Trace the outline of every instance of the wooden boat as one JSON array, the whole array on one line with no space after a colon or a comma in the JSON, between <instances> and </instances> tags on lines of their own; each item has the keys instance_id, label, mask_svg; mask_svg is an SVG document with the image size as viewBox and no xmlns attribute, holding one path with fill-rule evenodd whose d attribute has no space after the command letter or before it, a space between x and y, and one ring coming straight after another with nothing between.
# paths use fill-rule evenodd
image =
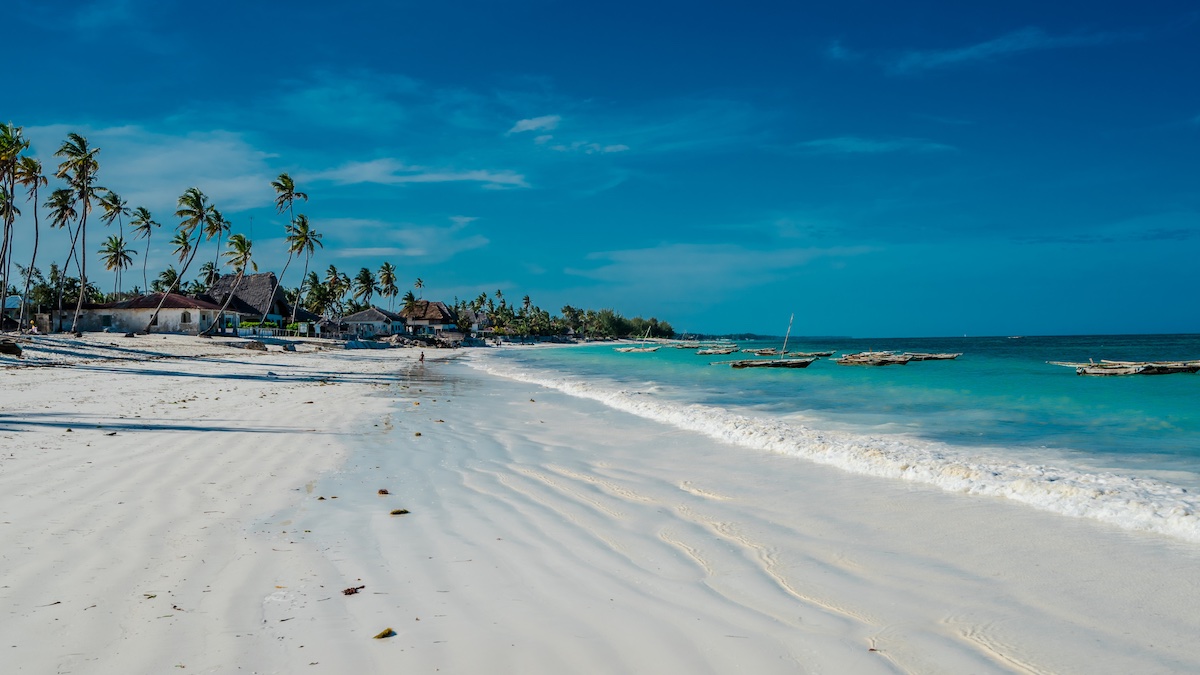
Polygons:
<instances>
[{"instance_id":1,"label":"wooden boat","mask_svg":"<svg viewBox=\"0 0 1200 675\"><path fill-rule=\"evenodd\" d=\"M840 365L858 365L875 366L898 365L905 365L913 359L910 356L888 352L871 352L870 351L851 354L846 354L834 360Z\"/></svg>"},{"instance_id":2,"label":"wooden boat","mask_svg":"<svg viewBox=\"0 0 1200 675\"><path fill-rule=\"evenodd\" d=\"M695 353L698 355L726 355L731 354L737 351L737 347L729 347L721 348L716 348L700 349Z\"/></svg>"},{"instance_id":3,"label":"wooden boat","mask_svg":"<svg viewBox=\"0 0 1200 675\"><path fill-rule=\"evenodd\" d=\"M788 352L786 356L801 357L827 357L831 356L836 352L832 351L822 351L818 352Z\"/></svg>"},{"instance_id":4,"label":"wooden boat","mask_svg":"<svg viewBox=\"0 0 1200 675\"><path fill-rule=\"evenodd\" d=\"M736 369L755 368L805 368L818 358L814 356L806 358L785 358L787 342L790 336L790 332L794 319L794 313L789 320L789 324L782 348L778 350L772 349L747 350L759 355L770 356L779 355L778 359L742 359L728 362L731 367Z\"/></svg>"},{"instance_id":5,"label":"wooden boat","mask_svg":"<svg viewBox=\"0 0 1200 675\"><path fill-rule=\"evenodd\" d=\"M649 347L645 346L650 330L648 326L646 333L638 344L638 346L614 347L615 351L623 353L645 353L654 352L661 348L662 345L657 345Z\"/></svg>"},{"instance_id":6,"label":"wooden boat","mask_svg":"<svg viewBox=\"0 0 1200 675\"><path fill-rule=\"evenodd\" d=\"M1075 368L1077 375L1102 376L1137 375L1158 375L1186 373L1191 374L1200 372L1200 360L1192 361L1160 361L1148 362L1103 360L1097 363L1091 361L1087 363L1069 362L1048 362L1048 364Z\"/></svg>"},{"instance_id":7,"label":"wooden boat","mask_svg":"<svg viewBox=\"0 0 1200 675\"><path fill-rule=\"evenodd\" d=\"M736 360L728 363L734 369L755 368L806 368L818 358L816 357L811 357L807 358L751 359Z\"/></svg>"},{"instance_id":8,"label":"wooden boat","mask_svg":"<svg viewBox=\"0 0 1200 675\"><path fill-rule=\"evenodd\" d=\"M912 361L945 360L953 360L962 355L962 353L920 353L906 352L901 355L904 356L910 356Z\"/></svg>"}]
</instances>

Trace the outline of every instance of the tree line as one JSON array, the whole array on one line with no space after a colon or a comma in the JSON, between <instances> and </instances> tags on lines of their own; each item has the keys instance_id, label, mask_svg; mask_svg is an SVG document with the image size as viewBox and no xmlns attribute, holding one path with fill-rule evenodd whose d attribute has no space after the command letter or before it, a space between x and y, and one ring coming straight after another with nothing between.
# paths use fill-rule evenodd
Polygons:
<instances>
[{"instance_id":1,"label":"tree line","mask_svg":"<svg viewBox=\"0 0 1200 675\"><path fill-rule=\"evenodd\" d=\"M148 277L151 238L163 227L145 206L132 206L114 190L100 185L100 150L78 133L69 133L53 155L60 160L48 176L40 159L28 154L30 145L21 128L9 123L0 126L0 282L6 294L20 296L19 326L26 326L28 307L53 307L59 331L66 329L67 307L73 306L69 330L76 333L83 305L139 297L146 289L163 294L145 330L154 324L168 293L199 295L210 289L226 266L236 276L234 287L249 270L257 271L252 242L243 234L233 232L233 224L198 187L189 187L178 197L174 217L179 221L169 242L174 260L152 280ZM334 320L369 307L375 298L386 299L392 312L400 293L396 267L385 261L377 271L364 266L352 277L330 264L322 276L308 268L323 239L305 214L296 212L297 201L307 203L309 198L285 171L271 182L276 213L287 216L284 239L287 257L271 295L278 291L293 261L304 259L300 286L282 289L292 309L289 324L295 324L297 307ZM672 337L669 323L638 317L626 319L612 309L586 310L566 305L556 317L532 304L527 294L518 305L510 303L498 289L494 295L483 293L469 301L455 301L451 307L466 333L468 312L485 319L496 334L522 336L575 335L598 338L637 336ZM88 259L89 218L98 207L98 220L107 228L116 227L96 252L105 269L114 273L112 292L104 292L89 278ZM66 231L70 244L63 265L51 261L45 275L38 267L42 212L44 208L48 227ZM13 243L21 208L18 191L23 190L32 221L33 247L27 266L15 258ZM417 310L425 283L420 277L401 298L402 310ZM142 285L123 291L124 274L134 266L137 255L142 255ZM214 242L212 258L200 264L196 278L186 278L205 242ZM126 236L126 221L132 237L146 243L140 252ZM228 309L229 296L209 331L220 325L220 316ZM50 177L57 181L51 190Z\"/></svg>"}]
</instances>

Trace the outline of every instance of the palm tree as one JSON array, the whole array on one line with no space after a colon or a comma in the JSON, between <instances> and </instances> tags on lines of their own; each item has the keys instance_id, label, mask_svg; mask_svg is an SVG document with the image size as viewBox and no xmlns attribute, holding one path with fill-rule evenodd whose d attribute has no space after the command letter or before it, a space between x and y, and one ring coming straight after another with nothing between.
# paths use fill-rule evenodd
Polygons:
<instances>
[{"instance_id":1,"label":"palm tree","mask_svg":"<svg viewBox=\"0 0 1200 675\"><path fill-rule=\"evenodd\" d=\"M212 217L206 221L204 226L206 239L210 240L215 237L217 238L217 243L214 254L214 259L213 263L215 268L219 264L219 260L223 236L231 230L232 223L225 220L223 215L218 209L212 208Z\"/></svg>"},{"instance_id":2,"label":"palm tree","mask_svg":"<svg viewBox=\"0 0 1200 675\"><path fill-rule=\"evenodd\" d=\"M418 291L419 295L423 295L422 290L425 286L424 282L421 278L417 278L414 284L414 288Z\"/></svg>"},{"instance_id":3,"label":"palm tree","mask_svg":"<svg viewBox=\"0 0 1200 675\"><path fill-rule=\"evenodd\" d=\"M174 281L164 292L144 332L149 332L157 317L167 296L186 274L198 251L201 239L212 228L216 210L208 200L207 196L197 188L191 186L177 200L178 209L175 214L181 221L177 228L177 234L171 243L176 244L176 251L183 266ZM195 242L189 242L189 235L196 233Z\"/></svg>"},{"instance_id":4,"label":"palm tree","mask_svg":"<svg viewBox=\"0 0 1200 675\"><path fill-rule=\"evenodd\" d=\"M289 211L289 222L294 224L295 220L293 208L295 199L301 199L307 202L309 197L306 193L296 191L295 183L288 173L285 172L280 174L276 181L272 181L271 185L277 193L277 197L275 202L278 213L282 214L285 209Z\"/></svg>"},{"instance_id":5,"label":"palm tree","mask_svg":"<svg viewBox=\"0 0 1200 675\"><path fill-rule=\"evenodd\" d=\"M212 286L220 276L218 269L211 261L206 261L201 267L199 273L198 282L204 285L206 289Z\"/></svg>"},{"instance_id":6,"label":"palm tree","mask_svg":"<svg viewBox=\"0 0 1200 675\"><path fill-rule=\"evenodd\" d=\"M340 315L343 305L343 299L345 294L351 287L351 281L347 275L338 271L334 265L330 265L326 272L325 284L329 297L329 304L335 315Z\"/></svg>"},{"instance_id":7,"label":"palm tree","mask_svg":"<svg viewBox=\"0 0 1200 675\"><path fill-rule=\"evenodd\" d=\"M39 188L48 185L48 180L43 174L41 162L33 157L22 156L15 167L14 177L16 182L26 188L29 194L28 199L33 202L34 228L34 241L29 273L26 274L19 321L19 326L25 326L25 310L27 303L24 299L28 298L32 276L32 272L36 272L36 258L38 250L40 231L38 212L38 196Z\"/></svg>"},{"instance_id":8,"label":"palm tree","mask_svg":"<svg viewBox=\"0 0 1200 675\"><path fill-rule=\"evenodd\" d=\"M285 227L288 249L288 255L283 268L269 297L273 300L285 274L294 256L307 248L310 255L313 242L309 241L310 233L307 217L302 213ZM302 221L304 225L304 233L299 233L297 227ZM293 304L292 321L289 323L294 323L295 309ZM266 321L266 310L259 321Z\"/></svg>"},{"instance_id":9,"label":"palm tree","mask_svg":"<svg viewBox=\"0 0 1200 675\"><path fill-rule=\"evenodd\" d=\"M415 310L417 306L418 300L411 290L406 292L402 299L403 305L403 311L410 312Z\"/></svg>"},{"instance_id":10,"label":"palm tree","mask_svg":"<svg viewBox=\"0 0 1200 675\"><path fill-rule=\"evenodd\" d=\"M381 295L389 298L389 309L394 311L394 300L398 293L398 288L396 285L396 271L394 266L389 262L384 262L379 270L378 275Z\"/></svg>"},{"instance_id":11,"label":"palm tree","mask_svg":"<svg viewBox=\"0 0 1200 675\"><path fill-rule=\"evenodd\" d=\"M243 235L239 233L231 236L228 242L228 250L224 254L227 259L226 263L236 270L237 276L233 284L233 289L237 289L244 275L247 268L251 266L257 272L257 264L252 261L252 242ZM232 300L234 293L230 292L226 297L224 303L220 309L214 323L204 330L201 334L208 334L222 323L223 314Z\"/></svg>"},{"instance_id":12,"label":"palm tree","mask_svg":"<svg viewBox=\"0 0 1200 675\"><path fill-rule=\"evenodd\" d=\"M193 244L187 232L181 231L177 231L169 243L174 247L173 252L177 257L179 262L183 263L190 253L193 247Z\"/></svg>"},{"instance_id":13,"label":"palm tree","mask_svg":"<svg viewBox=\"0 0 1200 675\"><path fill-rule=\"evenodd\" d=\"M370 269L363 267L358 273L354 279L353 294L354 299L368 306L373 295L378 289L377 282L375 276Z\"/></svg>"},{"instance_id":14,"label":"palm tree","mask_svg":"<svg viewBox=\"0 0 1200 675\"><path fill-rule=\"evenodd\" d=\"M122 237L113 235L109 237L102 248L98 251L101 255L107 270L115 272L114 299L119 295L123 271L133 264L131 253Z\"/></svg>"},{"instance_id":15,"label":"palm tree","mask_svg":"<svg viewBox=\"0 0 1200 675\"><path fill-rule=\"evenodd\" d=\"M307 279L309 263L316 247L323 247L321 241L322 235L311 228L308 219L304 214L300 214L291 225L291 229L288 234L289 253L303 253L305 257L305 264L302 278ZM290 324L295 322L298 303L293 305L293 309Z\"/></svg>"},{"instance_id":16,"label":"palm tree","mask_svg":"<svg viewBox=\"0 0 1200 675\"><path fill-rule=\"evenodd\" d=\"M163 292L173 287L178 283L179 277L178 273L172 264L160 273L151 287L156 292Z\"/></svg>"},{"instance_id":17,"label":"palm tree","mask_svg":"<svg viewBox=\"0 0 1200 675\"><path fill-rule=\"evenodd\" d=\"M28 148L29 142L22 137L22 128L9 124L0 125L0 213L3 223L3 230L0 236L0 265L2 269L0 285L0 306L8 296L9 282L12 255L13 225L19 212L14 204L17 168L21 153Z\"/></svg>"},{"instance_id":18,"label":"palm tree","mask_svg":"<svg viewBox=\"0 0 1200 675\"><path fill-rule=\"evenodd\" d=\"M99 203L105 212L99 219L107 225L111 225L112 220L117 220L119 225L119 236L123 239L123 217L130 215L130 210L127 203L116 193L111 190L106 189L104 196L100 198Z\"/></svg>"},{"instance_id":19,"label":"palm tree","mask_svg":"<svg viewBox=\"0 0 1200 675\"><path fill-rule=\"evenodd\" d=\"M144 285L148 288L147 267L150 242L150 238L154 229L161 227L160 223L154 221L150 212L144 207L138 207L134 210L131 223L137 236L146 239L146 249L143 261L143 267Z\"/></svg>"},{"instance_id":20,"label":"palm tree","mask_svg":"<svg viewBox=\"0 0 1200 675\"><path fill-rule=\"evenodd\" d=\"M75 193L75 201L80 207L80 221L78 233L80 238L79 251L86 251L86 231L87 217L91 210L91 199L96 195L95 178L98 168L96 156L101 149L89 147L87 139L73 131L55 153L55 156L64 158L57 170L56 177L66 180ZM86 255L80 254L80 291L72 323L71 332L77 332L78 321L85 295L89 286L86 273Z\"/></svg>"},{"instance_id":21,"label":"palm tree","mask_svg":"<svg viewBox=\"0 0 1200 675\"><path fill-rule=\"evenodd\" d=\"M75 233L69 224L77 218L77 213L74 206L74 192L64 187L53 191L44 206L50 210L51 226L58 229L67 228L74 243ZM57 293L58 331L62 331L63 311L63 297L64 287L62 280L71 261L72 256L68 255L61 274L56 277L52 270L56 268L52 265L51 281L58 280L54 284ZM72 254L74 250L74 244L72 244Z\"/></svg>"}]
</instances>

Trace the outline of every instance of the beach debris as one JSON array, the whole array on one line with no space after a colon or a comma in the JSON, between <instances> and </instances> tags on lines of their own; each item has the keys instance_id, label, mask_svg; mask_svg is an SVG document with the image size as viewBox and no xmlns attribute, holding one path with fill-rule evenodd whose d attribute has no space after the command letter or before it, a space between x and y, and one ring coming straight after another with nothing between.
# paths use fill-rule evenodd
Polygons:
<instances>
[{"instance_id":1,"label":"beach debris","mask_svg":"<svg viewBox=\"0 0 1200 675\"><path fill-rule=\"evenodd\" d=\"M444 423L444 420L440 419L438 419L433 421L436 423Z\"/></svg>"},{"instance_id":2,"label":"beach debris","mask_svg":"<svg viewBox=\"0 0 1200 675\"><path fill-rule=\"evenodd\" d=\"M393 509L390 513L390 515L405 515L410 513L410 511L406 509Z\"/></svg>"},{"instance_id":3,"label":"beach debris","mask_svg":"<svg viewBox=\"0 0 1200 675\"><path fill-rule=\"evenodd\" d=\"M320 500L324 500L327 499L323 496L320 496L316 499Z\"/></svg>"},{"instance_id":4,"label":"beach debris","mask_svg":"<svg viewBox=\"0 0 1200 675\"><path fill-rule=\"evenodd\" d=\"M392 628L388 627L374 636L373 635L373 639L381 639L393 637L397 634Z\"/></svg>"},{"instance_id":5,"label":"beach debris","mask_svg":"<svg viewBox=\"0 0 1200 675\"><path fill-rule=\"evenodd\" d=\"M117 432L109 432L104 435L108 436L113 436L117 435Z\"/></svg>"},{"instance_id":6,"label":"beach debris","mask_svg":"<svg viewBox=\"0 0 1200 675\"><path fill-rule=\"evenodd\" d=\"M357 594L360 590L365 589L365 585L354 587L350 587L343 590L342 593L347 596Z\"/></svg>"},{"instance_id":7,"label":"beach debris","mask_svg":"<svg viewBox=\"0 0 1200 675\"><path fill-rule=\"evenodd\" d=\"M420 402L418 401L414 401L413 404L417 406L421 405L420 404Z\"/></svg>"},{"instance_id":8,"label":"beach debris","mask_svg":"<svg viewBox=\"0 0 1200 675\"><path fill-rule=\"evenodd\" d=\"M388 489L379 489L378 492L379 495L389 495L390 493Z\"/></svg>"},{"instance_id":9,"label":"beach debris","mask_svg":"<svg viewBox=\"0 0 1200 675\"><path fill-rule=\"evenodd\" d=\"M421 432L416 432L415 431L414 436L418 437L422 436Z\"/></svg>"},{"instance_id":10,"label":"beach debris","mask_svg":"<svg viewBox=\"0 0 1200 675\"><path fill-rule=\"evenodd\" d=\"M157 597L157 594L153 594L145 593L143 594L146 600L147 599L153 599Z\"/></svg>"},{"instance_id":11,"label":"beach debris","mask_svg":"<svg viewBox=\"0 0 1200 675\"><path fill-rule=\"evenodd\" d=\"M530 398L529 401L532 402L537 402L532 398Z\"/></svg>"}]
</instances>

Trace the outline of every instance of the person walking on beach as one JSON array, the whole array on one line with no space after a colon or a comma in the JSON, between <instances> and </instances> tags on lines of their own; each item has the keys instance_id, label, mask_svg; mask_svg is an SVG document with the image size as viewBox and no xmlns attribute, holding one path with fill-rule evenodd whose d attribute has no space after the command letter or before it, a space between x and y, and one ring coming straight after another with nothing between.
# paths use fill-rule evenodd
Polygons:
<instances>
[{"instance_id":1,"label":"person walking on beach","mask_svg":"<svg viewBox=\"0 0 1200 675\"><path fill-rule=\"evenodd\" d=\"M425 357L424 353L422 350L419 357L419 363L424 363Z\"/></svg>"}]
</instances>

